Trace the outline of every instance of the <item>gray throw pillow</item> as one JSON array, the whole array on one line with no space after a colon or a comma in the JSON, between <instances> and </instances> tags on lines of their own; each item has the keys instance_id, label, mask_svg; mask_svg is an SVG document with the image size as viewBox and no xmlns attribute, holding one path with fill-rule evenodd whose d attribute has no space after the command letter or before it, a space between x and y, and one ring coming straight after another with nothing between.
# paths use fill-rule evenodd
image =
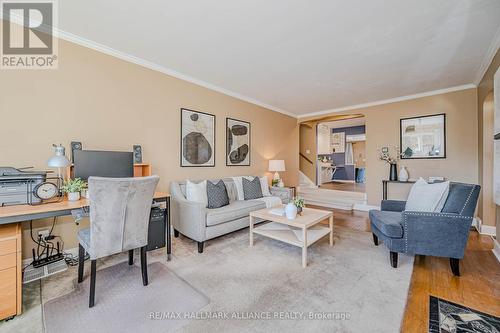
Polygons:
<instances>
[{"instance_id":1,"label":"gray throw pillow","mask_svg":"<svg viewBox=\"0 0 500 333\"><path fill-rule=\"evenodd\" d=\"M224 206L229 205L229 199L226 187L224 182L221 179L218 183L214 184L210 181L207 181L206 187L208 200L208 208L210 209L219 208Z\"/></svg>"},{"instance_id":2,"label":"gray throw pillow","mask_svg":"<svg viewBox=\"0 0 500 333\"><path fill-rule=\"evenodd\" d=\"M244 177L242 179L242 185L244 194L244 198L245 200L258 199L263 197L261 183L259 178L257 177L253 177L255 178L251 181L250 181Z\"/></svg>"}]
</instances>

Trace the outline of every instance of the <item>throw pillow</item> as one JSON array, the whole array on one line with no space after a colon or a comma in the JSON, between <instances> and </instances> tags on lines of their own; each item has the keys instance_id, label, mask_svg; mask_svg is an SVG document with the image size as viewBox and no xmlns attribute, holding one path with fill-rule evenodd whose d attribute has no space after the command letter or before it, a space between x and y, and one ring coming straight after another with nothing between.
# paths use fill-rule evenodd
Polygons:
<instances>
[{"instance_id":1,"label":"throw pillow","mask_svg":"<svg viewBox=\"0 0 500 333\"><path fill-rule=\"evenodd\" d=\"M208 208L211 209L218 208L229 205L229 199L227 191L225 184L222 180L218 180L220 181L215 184L210 181L207 181L207 188L206 186L208 201Z\"/></svg>"},{"instance_id":2,"label":"throw pillow","mask_svg":"<svg viewBox=\"0 0 500 333\"><path fill-rule=\"evenodd\" d=\"M406 203L405 210L410 211L435 212L441 212L442 209L446 201L449 191L449 182L445 182L429 184L421 177L412 187Z\"/></svg>"},{"instance_id":3,"label":"throw pillow","mask_svg":"<svg viewBox=\"0 0 500 333\"><path fill-rule=\"evenodd\" d=\"M251 181L246 178L242 178L242 184L244 195L244 200L249 200L262 198L263 197L260 179L257 177L253 177L255 178Z\"/></svg>"},{"instance_id":4,"label":"throw pillow","mask_svg":"<svg viewBox=\"0 0 500 333\"><path fill-rule=\"evenodd\" d=\"M268 197L272 195L271 194L269 190L268 178L266 177L259 177L261 184L262 193L264 197Z\"/></svg>"},{"instance_id":5,"label":"throw pillow","mask_svg":"<svg viewBox=\"0 0 500 333\"><path fill-rule=\"evenodd\" d=\"M194 183L188 180L186 182L186 199L189 201L204 203L206 207L208 202L206 181L203 181L199 183Z\"/></svg>"},{"instance_id":6,"label":"throw pillow","mask_svg":"<svg viewBox=\"0 0 500 333\"><path fill-rule=\"evenodd\" d=\"M244 195L242 181L242 177L232 177L233 181L234 181L237 192L237 200L244 200Z\"/></svg>"}]
</instances>

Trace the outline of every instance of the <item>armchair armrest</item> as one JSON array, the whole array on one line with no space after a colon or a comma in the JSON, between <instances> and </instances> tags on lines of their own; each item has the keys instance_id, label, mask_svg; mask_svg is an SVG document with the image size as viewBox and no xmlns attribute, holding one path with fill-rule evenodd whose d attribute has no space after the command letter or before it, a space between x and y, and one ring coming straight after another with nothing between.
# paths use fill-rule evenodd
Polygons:
<instances>
[{"instance_id":1,"label":"armchair armrest","mask_svg":"<svg viewBox=\"0 0 500 333\"><path fill-rule=\"evenodd\" d=\"M381 210L384 211L388 211L401 212L405 211L406 201L390 200L382 200L381 205Z\"/></svg>"},{"instance_id":2,"label":"armchair armrest","mask_svg":"<svg viewBox=\"0 0 500 333\"><path fill-rule=\"evenodd\" d=\"M171 185L171 196L172 224L174 228L184 235L196 241L200 242L205 241L206 233L206 217L207 209L203 203L188 201L184 196L178 187L178 185Z\"/></svg>"},{"instance_id":3,"label":"armchair armrest","mask_svg":"<svg viewBox=\"0 0 500 333\"><path fill-rule=\"evenodd\" d=\"M416 254L455 258L459 259L463 258L464 252L473 218L457 214L404 211L402 215L403 223L406 252Z\"/></svg>"}]
</instances>

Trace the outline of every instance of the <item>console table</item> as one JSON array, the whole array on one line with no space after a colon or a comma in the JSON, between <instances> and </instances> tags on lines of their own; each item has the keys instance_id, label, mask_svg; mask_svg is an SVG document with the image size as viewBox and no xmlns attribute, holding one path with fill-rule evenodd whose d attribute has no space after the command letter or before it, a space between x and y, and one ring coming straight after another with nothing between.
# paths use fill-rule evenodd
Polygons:
<instances>
[{"instance_id":1,"label":"console table","mask_svg":"<svg viewBox=\"0 0 500 333\"><path fill-rule=\"evenodd\" d=\"M402 181L395 180L397 181L387 180L382 180L383 188L383 200L387 200L388 196L388 184L391 183L409 184L413 184L417 181L414 180Z\"/></svg>"}]
</instances>

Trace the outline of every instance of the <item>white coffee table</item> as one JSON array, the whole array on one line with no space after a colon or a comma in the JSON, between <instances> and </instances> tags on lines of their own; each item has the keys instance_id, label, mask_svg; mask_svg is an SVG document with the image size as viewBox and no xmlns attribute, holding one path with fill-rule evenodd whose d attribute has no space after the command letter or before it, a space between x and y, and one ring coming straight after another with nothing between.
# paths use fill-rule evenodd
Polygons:
<instances>
[{"instance_id":1,"label":"white coffee table","mask_svg":"<svg viewBox=\"0 0 500 333\"><path fill-rule=\"evenodd\" d=\"M333 212L309 208L304 208L301 216L297 215L296 219L290 220L284 216L280 216L270 213L270 208L255 211L250 213L250 246L253 246L254 240L254 234L258 234L270 238L284 242L302 248L302 265L305 269L307 265L307 248L325 236L329 235L330 246L333 246ZM271 222L254 227L255 218L266 220ZM319 224L329 218L329 227Z\"/></svg>"}]
</instances>

